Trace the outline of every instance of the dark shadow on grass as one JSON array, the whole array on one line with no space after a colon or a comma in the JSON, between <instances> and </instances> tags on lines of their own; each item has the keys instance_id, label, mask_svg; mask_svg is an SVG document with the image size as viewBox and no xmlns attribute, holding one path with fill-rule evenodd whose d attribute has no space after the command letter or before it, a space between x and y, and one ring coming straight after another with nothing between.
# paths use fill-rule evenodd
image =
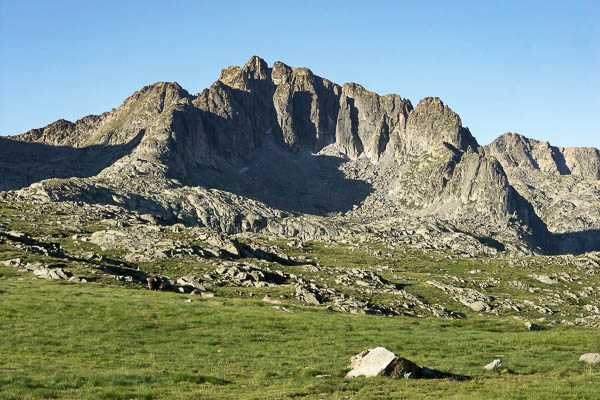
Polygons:
<instances>
[{"instance_id":1,"label":"dark shadow on grass","mask_svg":"<svg viewBox=\"0 0 600 400\"><path fill-rule=\"evenodd\" d=\"M422 367L422 374L419 378L426 379L447 379L459 381L465 381L473 379L469 376L456 374L442 371L428 368L429 367Z\"/></svg>"},{"instance_id":2,"label":"dark shadow on grass","mask_svg":"<svg viewBox=\"0 0 600 400\"><path fill-rule=\"evenodd\" d=\"M187 373L178 373L171 376L171 379L176 383L180 383L184 382L186 383L201 384L224 385L231 384L232 382L227 380L211 376L195 374Z\"/></svg>"}]
</instances>

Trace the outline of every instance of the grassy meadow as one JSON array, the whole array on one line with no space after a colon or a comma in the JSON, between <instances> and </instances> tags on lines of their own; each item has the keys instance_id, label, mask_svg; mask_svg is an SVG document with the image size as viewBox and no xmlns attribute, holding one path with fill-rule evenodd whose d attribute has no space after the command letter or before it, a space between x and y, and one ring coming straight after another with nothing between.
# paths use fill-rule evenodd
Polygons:
<instances>
[{"instance_id":1,"label":"grassy meadow","mask_svg":"<svg viewBox=\"0 0 600 400\"><path fill-rule=\"evenodd\" d=\"M578 361L579 355L600 347L600 336L596 329L559 326L537 332L525 330L522 321L506 318L472 316L463 320L355 315L329 312L322 308L289 306L293 313L279 311L270 304L251 298L217 297L208 299L172 293L160 293L114 285L87 284L34 280L31 275L9 267L0 268L0 399L280 399L295 398L326 399L369 399L374 398L421 399L438 398L461 399L596 399L600 397L600 368L588 366ZM421 365L471 377L469 381L344 378L350 357L368 347L383 346ZM487 372L481 368L495 358L504 360L503 369L497 372Z\"/></svg>"}]
</instances>

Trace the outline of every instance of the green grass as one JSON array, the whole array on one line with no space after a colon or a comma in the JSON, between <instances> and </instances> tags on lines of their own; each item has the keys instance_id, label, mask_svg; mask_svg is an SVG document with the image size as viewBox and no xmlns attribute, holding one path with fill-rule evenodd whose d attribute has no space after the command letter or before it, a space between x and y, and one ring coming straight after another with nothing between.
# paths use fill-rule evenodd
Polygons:
<instances>
[{"instance_id":1,"label":"green grass","mask_svg":"<svg viewBox=\"0 0 600 400\"><path fill-rule=\"evenodd\" d=\"M454 321L353 315L328 312L317 308L290 306L294 314L277 311L268 304L254 299L227 297L184 302L187 296L114 286L34 280L13 268L0 267L0 399L35 399L50 398L73 399L213 399L316 398L507 399L599 398L600 368L591 368L578 361L579 354L600 349L598 330L558 327L538 332L525 331L521 322L508 318L476 317ZM471 376L472 380L464 382L441 380L344 379L345 369L351 355L373 346L383 346L419 364L444 371ZM504 359L505 373L486 372L481 367L495 358ZM332 375L320 379L316 375Z\"/></svg>"},{"instance_id":2,"label":"green grass","mask_svg":"<svg viewBox=\"0 0 600 400\"><path fill-rule=\"evenodd\" d=\"M80 284L32 279L33 274L10 267L0 267L0 399L155 399L374 398L526 399L545 398L598 399L600 368L587 366L577 360L582 353L600 351L598 330L560 325L537 332L526 331L522 322L512 318L516 313L502 311L502 317L480 316L424 281L431 279L451 283L446 273L466 280L466 285L500 299L539 301L539 297L568 290L577 294L584 286L600 287L599 275L589 275L573 266L563 267L555 259L542 257L527 259L533 265L511 268L507 259L466 259L390 246L370 235L367 242L356 238L344 244L309 242L301 249L287 246L287 240L270 241L258 234L247 240L263 243L263 248L275 245L290 256L307 258L329 268L373 268L384 265L395 268L377 272L384 278L422 297L429 303L439 303L468 315L466 320L451 321L432 318L384 317L343 314L297 305L291 285L260 288L208 287L218 295L213 299L194 298L192 304L183 301L191 296L143 291L140 286L117 281L96 269L107 263L82 256L89 251L131 267L176 278L183 275L201 275L216 268L217 260L163 259L147 262L123 262L123 249L101 249L96 245L72 239L74 233L85 236L108 226L102 220L112 218L103 212L91 212L81 219L59 204L39 206L20 203L0 202L0 227L25 232L40 241L58 243L69 257L47 257L20 250L8 242L0 243L0 260L19 257L25 262L62 266L75 274L95 278L97 283ZM383 346L421 365L474 378L465 382L441 380L344 379L350 356L374 346ZM323 271L313 272L303 267L266 263L273 268L328 284L340 292L386 304L397 301L392 294L362 295L353 288L335 284L335 276ZM571 320L580 315L582 304L597 304L597 295L551 307L558 313L547 317L525 307L519 315L527 319ZM528 275L567 272L582 281L541 284ZM162 236L203 246L192 229L176 233L166 229ZM284 296L294 314L282 312L259 300L266 294L276 298ZM506 370L501 373L483 371L482 366L497 358L503 359ZM515 279L541 289L535 294L508 284ZM471 281L486 282L488 278L501 279L484 290L472 285ZM256 258L236 260L256 265Z\"/></svg>"}]
</instances>

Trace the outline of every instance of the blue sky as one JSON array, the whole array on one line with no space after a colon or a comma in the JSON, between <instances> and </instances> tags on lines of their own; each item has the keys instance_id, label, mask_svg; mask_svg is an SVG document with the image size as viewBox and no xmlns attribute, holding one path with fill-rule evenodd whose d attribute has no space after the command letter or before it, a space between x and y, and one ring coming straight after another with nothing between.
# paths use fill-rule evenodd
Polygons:
<instances>
[{"instance_id":1,"label":"blue sky","mask_svg":"<svg viewBox=\"0 0 600 400\"><path fill-rule=\"evenodd\" d=\"M251 55L259 55L270 64L278 59L292 66L308 66L314 73L341 84L352 80L379 94L396 93L411 100L415 106L420 98L437 95L457 113L482 145L509 130L562 146L600 146L600 1L333 1L100 1L54 1L0 0L0 135L15 134L64 118L73 121L88 114L98 114L119 106L125 98L143 86L158 81L176 81L193 94L199 92L216 80L222 67L244 64Z\"/></svg>"}]
</instances>

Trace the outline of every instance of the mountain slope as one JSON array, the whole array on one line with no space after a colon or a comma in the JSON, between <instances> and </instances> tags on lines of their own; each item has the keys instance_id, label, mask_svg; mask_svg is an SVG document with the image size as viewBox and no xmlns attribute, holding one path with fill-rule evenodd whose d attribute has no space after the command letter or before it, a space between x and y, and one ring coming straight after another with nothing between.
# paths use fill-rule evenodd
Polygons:
<instances>
[{"instance_id":1,"label":"mountain slope","mask_svg":"<svg viewBox=\"0 0 600 400\"><path fill-rule=\"evenodd\" d=\"M450 223L453 230L469 233L487 243L497 241L537 251L554 247L544 212L554 203L537 200L537 189L525 190L518 171L526 167L545 175L559 176L566 171L596 184L600 171L597 150L547 148L524 139L509 141L502 138L483 149L456 114L438 98L423 98L416 107L398 95L380 96L352 82L341 86L315 75L308 68L293 68L277 61L271 69L265 61L254 55L243 67L226 67L213 85L194 96L175 83L160 82L143 88L125 100L121 107L97 116L88 116L72 124L64 120L3 140L13 152L1 150L0 169L3 173L0 190L21 189L17 195L47 201L71 200L114 205L162 216L166 221L209 226L227 232L267 230L281 234L300 236L346 234L388 221L388 225L396 224L399 218L416 222L433 216L441 224ZM598 197L594 190L576 209L593 209ZM582 223L580 231L596 227L600 216L588 213L591 219ZM61 181L51 180L25 187L47 178L69 178ZM578 240L573 246L595 246L594 242L581 244Z\"/></svg>"},{"instance_id":2,"label":"mountain slope","mask_svg":"<svg viewBox=\"0 0 600 400\"><path fill-rule=\"evenodd\" d=\"M600 150L593 148L565 148L552 146L548 143L527 138L518 134L508 133L499 137L485 148L485 153L498 159L506 173L511 184L533 207L535 211L543 220L549 230L558 235L555 244L559 249L582 248L596 248L600 232Z\"/></svg>"}]
</instances>

